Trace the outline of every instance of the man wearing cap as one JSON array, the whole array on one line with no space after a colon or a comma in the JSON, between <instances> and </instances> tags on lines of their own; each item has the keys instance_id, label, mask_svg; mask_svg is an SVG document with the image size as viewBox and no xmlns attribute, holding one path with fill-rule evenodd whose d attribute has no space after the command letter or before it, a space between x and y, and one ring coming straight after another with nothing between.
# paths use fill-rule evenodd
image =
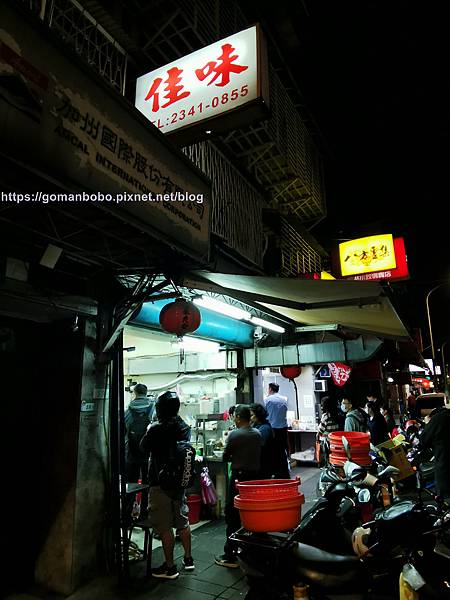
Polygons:
<instances>
[{"instance_id":1,"label":"man wearing cap","mask_svg":"<svg viewBox=\"0 0 450 600\"><path fill-rule=\"evenodd\" d=\"M173 529L178 532L184 551L184 557L182 561L184 569L190 571L194 570L194 564L191 552L191 533L187 516L188 510L184 490L162 490L159 484L159 474L162 468L170 457L171 450L178 441L190 441L190 428L178 415L180 400L175 392L168 391L158 396L155 406L158 421L152 424L142 439L140 445L141 449L148 457L150 453L149 472L149 521L155 533L159 534L162 543L165 561L160 567L152 570L152 577L167 579L175 579L180 575L173 558L175 539Z\"/></svg>"}]
</instances>

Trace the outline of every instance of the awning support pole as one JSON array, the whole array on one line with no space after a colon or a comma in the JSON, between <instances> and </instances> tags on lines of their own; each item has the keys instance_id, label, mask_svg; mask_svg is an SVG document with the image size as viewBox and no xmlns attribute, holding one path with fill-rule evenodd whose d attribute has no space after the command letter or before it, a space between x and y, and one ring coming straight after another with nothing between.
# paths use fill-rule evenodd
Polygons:
<instances>
[{"instance_id":1,"label":"awning support pole","mask_svg":"<svg viewBox=\"0 0 450 600\"><path fill-rule=\"evenodd\" d=\"M296 418L298 421L299 417L298 398L298 391L296 383L294 379L291 379L292 382L294 386L296 402L295 408L296 406Z\"/></svg>"}]
</instances>

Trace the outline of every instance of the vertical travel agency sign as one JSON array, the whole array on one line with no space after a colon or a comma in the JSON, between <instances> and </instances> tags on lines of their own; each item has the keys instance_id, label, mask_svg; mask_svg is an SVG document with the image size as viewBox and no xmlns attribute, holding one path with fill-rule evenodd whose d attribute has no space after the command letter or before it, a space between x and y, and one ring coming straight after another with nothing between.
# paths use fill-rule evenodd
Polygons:
<instances>
[{"instance_id":1,"label":"vertical travel agency sign","mask_svg":"<svg viewBox=\"0 0 450 600\"><path fill-rule=\"evenodd\" d=\"M136 107L156 126L164 133L170 133L183 128L197 126L202 123L207 130L219 118L248 104L260 101L264 103L266 75L261 58L263 53L262 40L259 27L255 25L245 30L216 42L138 78L136 88ZM208 121L207 127L203 121Z\"/></svg>"},{"instance_id":2,"label":"vertical travel agency sign","mask_svg":"<svg viewBox=\"0 0 450 600\"><path fill-rule=\"evenodd\" d=\"M7 155L60 182L71 191L85 190L115 195L127 192L135 194L140 199L116 204L101 205L125 220L130 220L138 226L144 225L150 233L203 262L208 260L209 245L210 185L203 175L153 128L149 129L141 115L78 60L56 41L51 41L42 35L43 26L38 27L17 14L12 7L0 3L0 150ZM157 195L160 200L156 202L147 199Z\"/></svg>"}]
</instances>

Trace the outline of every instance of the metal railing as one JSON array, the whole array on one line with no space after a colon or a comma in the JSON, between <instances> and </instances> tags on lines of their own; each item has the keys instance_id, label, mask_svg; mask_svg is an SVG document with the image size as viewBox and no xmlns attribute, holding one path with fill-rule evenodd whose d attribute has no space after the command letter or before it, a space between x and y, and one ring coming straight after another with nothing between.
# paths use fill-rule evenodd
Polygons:
<instances>
[{"instance_id":1,"label":"metal railing","mask_svg":"<svg viewBox=\"0 0 450 600\"><path fill-rule=\"evenodd\" d=\"M122 94L125 94L128 57L127 53L81 4L74 0L52 0L48 8L48 25L65 41L72 46L81 57L117 90Z\"/></svg>"},{"instance_id":2,"label":"metal railing","mask_svg":"<svg viewBox=\"0 0 450 600\"><path fill-rule=\"evenodd\" d=\"M249 261L260 267L262 266L264 245L262 212L264 205L264 199L252 185L246 180L220 151L209 142L201 142L184 149L185 154L192 160L197 167L211 179L212 187L212 202L211 231L220 237L227 246L238 252Z\"/></svg>"},{"instance_id":3,"label":"metal railing","mask_svg":"<svg viewBox=\"0 0 450 600\"><path fill-rule=\"evenodd\" d=\"M281 224L281 258L282 262L281 269L281 275L287 277L295 277L301 274L310 273L320 273L322 269L322 261L321 257L302 237L289 223L284 217Z\"/></svg>"}]
</instances>

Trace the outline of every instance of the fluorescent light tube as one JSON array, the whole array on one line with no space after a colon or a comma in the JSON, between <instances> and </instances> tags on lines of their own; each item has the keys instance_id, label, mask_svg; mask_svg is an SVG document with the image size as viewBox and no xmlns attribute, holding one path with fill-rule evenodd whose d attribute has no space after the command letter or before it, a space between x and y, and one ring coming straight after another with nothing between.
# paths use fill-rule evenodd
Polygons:
<instances>
[{"instance_id":1,"label":"fluorescent light tube","mask_svg":"<svg viewBox=\"0 0 450 600\"><path fill-rule=\"evenodd\" d=\"M252 316L250 320L253 323L262 327L276 332L282 333L286 332L284 328L280 326L264 320L257 317Z\"/></svg>"},{"instance_id":2,"label":"fluorescent light tube","mask_svg":"<svg viewBox=\"0 0 450 600\"><path fill-rule=\"evenodd\" d=\"M197 298L193 300L194 304L199 306L239 320L250 319L251 315L250 313L235 306L222 302L210 297L206 296L202 296L201 298Z\"/></svg>"}]
</instances>

